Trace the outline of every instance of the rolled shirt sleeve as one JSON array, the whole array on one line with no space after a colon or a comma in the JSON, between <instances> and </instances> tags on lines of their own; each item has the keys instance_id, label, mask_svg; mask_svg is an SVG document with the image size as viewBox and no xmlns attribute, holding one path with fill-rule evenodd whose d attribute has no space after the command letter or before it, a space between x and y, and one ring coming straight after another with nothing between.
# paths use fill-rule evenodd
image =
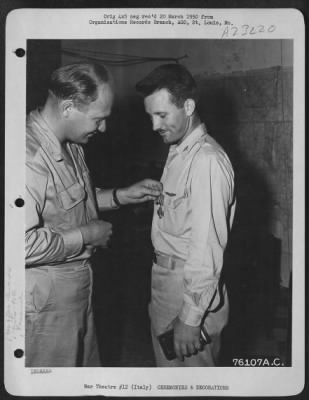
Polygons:
<instances>
[{"instance_id":1,"label":"rolled shirt sleeve","mask_svg":"<svg viewBox=\"0 0 309 400\"><path fill-rule=\"evenodd\" d=\"M112 193L113 189L109 189L95 188L96 196L96 198L99 210L102 211L120 208L114 203Z\"/></svg>"},{"instance_id":2,"label":"rolled shirt sleeve","mask_svg":"<svg viewBox=\"0 0 309 400\"><path fill-rule=\"evenodd\" d=\"M51 227L42 226L42 211L45 203L47 187L47 176L38 172L32 165L27 165L26 170L27 174L26 197L25 205L26 209L26 232L25 236L26 266L49 264L57 263L71 259L80 254L83 248L83 240L81 232L79 228L62 229L60 228L56 229Z\"/></svg>"},{"instance_id":3,"label":"rolled shirt sleeve","mask_svg":"<svg viewBox=\"0 0 309 400\"><path fill-rule=\"evenodd\" d=\"M233 198L233 170L228 160L216 152L207 153L203 150L196 155L192 165L191 197L192 225L191 237L189 243L188 257L184 267L184 296L183 305L179 317L184 323L193 326L199 325L216 292L223 264L223 255L227 242L229 227L229 207Z\"/></svg>"}]
</instances>

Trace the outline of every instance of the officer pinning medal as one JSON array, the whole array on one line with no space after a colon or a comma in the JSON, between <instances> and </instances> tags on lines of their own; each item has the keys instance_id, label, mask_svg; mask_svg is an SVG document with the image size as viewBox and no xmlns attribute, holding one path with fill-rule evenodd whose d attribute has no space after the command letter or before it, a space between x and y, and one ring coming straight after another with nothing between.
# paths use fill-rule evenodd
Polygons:
<instances>
[{"instance_id":1,"label":"officer pinning medal","mask_svg":"<svg viewBox=\"0 0 309 400\"><path fill-rule=\"evenodd\" d=\"M112 245L112 224L99 218L98 211L118 209L127 204L135 204L157 199L162 190L162 184L152 179L145 179L127 187L107 189L92 187L82 145L87 143L95 135L106 132L106 120L112 111L114 92L111 76L105 67L97 64L81 63L66 65L55 70L50 78L46 102L28 115L26 142L27 151L26 164L26 228L25 232L26 258L26 367L92 367L101 366L93 317L92 298L93 285L92 280L91 257L97 248L106 248Z\"/></svg>"}]
</instances>

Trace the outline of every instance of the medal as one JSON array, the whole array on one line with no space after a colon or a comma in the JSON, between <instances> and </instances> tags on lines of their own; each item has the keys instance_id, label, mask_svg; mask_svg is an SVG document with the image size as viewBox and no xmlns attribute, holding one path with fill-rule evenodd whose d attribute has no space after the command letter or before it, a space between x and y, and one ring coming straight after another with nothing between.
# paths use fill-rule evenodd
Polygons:
<instances>
[{"instance_id":1,"label":"medal","mask_svg":"<svg viewBox=\"0 0 309 400\"><path fill-rule=\"evenodd\" d=\"M164 198L163 194L161 194L158 199L156 204L159 205L158 210L157 208L157 213L160 219L164 216L163 205Z\"/></svg>"}]
</instances>

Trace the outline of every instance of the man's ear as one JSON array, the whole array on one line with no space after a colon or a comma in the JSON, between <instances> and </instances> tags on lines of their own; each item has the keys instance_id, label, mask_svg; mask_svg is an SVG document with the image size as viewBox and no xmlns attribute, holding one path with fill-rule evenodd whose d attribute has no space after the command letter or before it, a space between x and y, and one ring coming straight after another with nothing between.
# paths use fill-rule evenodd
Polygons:
<instances>
[{"instance_id":1,"label":"man's ear","mask_svg":"<svg viewBox=\"0 0 309 400\"><path fill-rule=\"evenodd\" d=\"M184 108L187 116L192 116L195 110L196 106L195 102L194 100L189 98L184 103Z\"/></svg>"},{"instance_id":2,"label":"man's ear","mask_svg":"<svg viewBox=\"0 0 309 400\"><path fill-rule=\"evenodd\" d=\"M67 118L69 117L74 107L73 101L69 99L65 100L63 100L61 104L61 111L64 117Z\"/></svg>"}]
</instances>

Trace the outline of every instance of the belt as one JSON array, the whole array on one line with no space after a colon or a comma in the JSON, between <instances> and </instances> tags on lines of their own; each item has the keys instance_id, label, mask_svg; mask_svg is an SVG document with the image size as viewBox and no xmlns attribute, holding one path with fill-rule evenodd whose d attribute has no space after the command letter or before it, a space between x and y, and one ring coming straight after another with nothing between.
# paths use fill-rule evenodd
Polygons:
<instances>
[{"instance_id":1,"label":"belt","mask_svg":"<svg viewBox=\"0 0 309 400\"><path fill-rule=\"evenodd\" d=\"M173 255L167 255L162 253L156 252L155 252L153 256L153 262L158 265L165 268L173 270L174 269L179 268L183 268L185 264L185 260Z\"/></svg>"},{"instance_id":2,"label":"belt","mask_svg":"<svg viewBox=\"0 0 309 400\"><path fill-rule=\"evenodd\" d=\"M57 264L43 265L36 265L25 268L28 269L37 268L46 269L57 270L57 269L65 271L68 270L73 270L82 269L88 267L88 265L90 265L89 259L86 259L82 260L74 260L61 263Z\"/></svg>"}]
</instances>

